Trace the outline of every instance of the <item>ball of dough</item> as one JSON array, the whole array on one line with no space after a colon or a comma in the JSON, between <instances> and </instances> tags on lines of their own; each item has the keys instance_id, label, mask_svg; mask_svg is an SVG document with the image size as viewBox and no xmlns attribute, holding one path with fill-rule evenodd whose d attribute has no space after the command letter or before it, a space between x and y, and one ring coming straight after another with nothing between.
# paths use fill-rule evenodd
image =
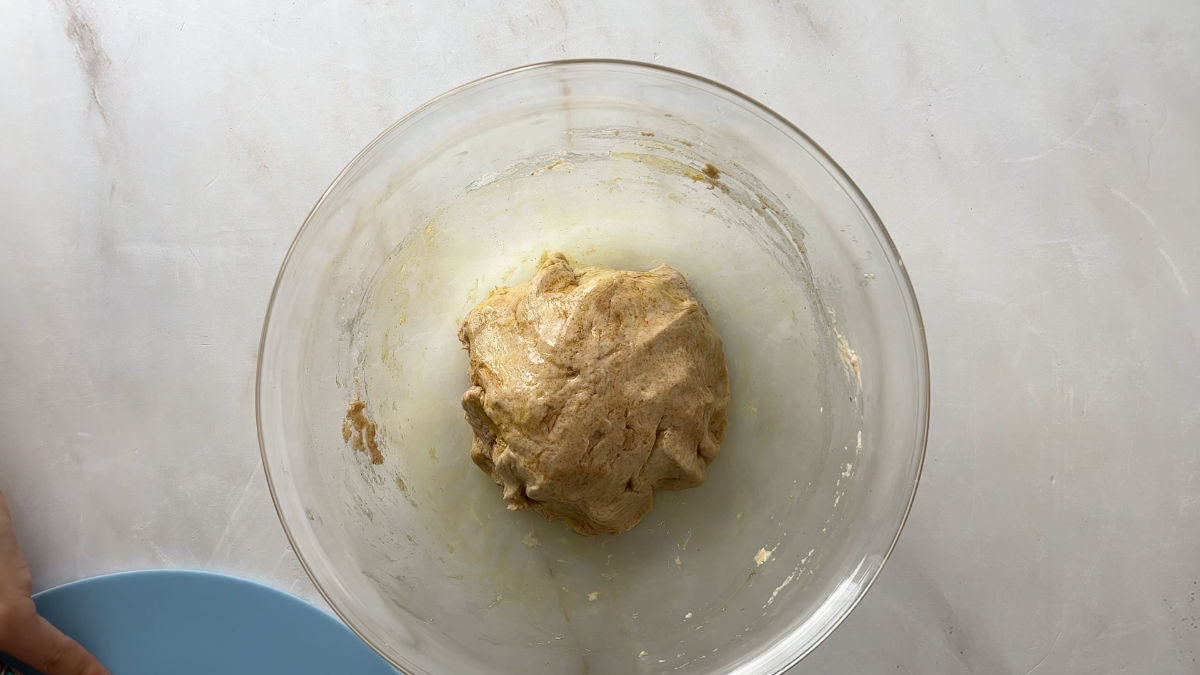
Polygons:
<instances>
[{"instance_id":1,"label":"ball of dough","mask_svg":"<svg viewBox=\"0 0 1200 675\"><path fill-rule=\"evenodd\" d=\"M619 533L635 526L652 507L654 489L675 490L699 486L720 449L730 394L722 341L682 274L666 264L646 272L587 267L575 271L561 253L545 257L529 282L497 290L467 314L458 336L469 353L471 386L461 400L473 432L472 460L500 486L510 509L533 508L549 519L565 519L581 534Z\"/></svg>"}]
</instances>

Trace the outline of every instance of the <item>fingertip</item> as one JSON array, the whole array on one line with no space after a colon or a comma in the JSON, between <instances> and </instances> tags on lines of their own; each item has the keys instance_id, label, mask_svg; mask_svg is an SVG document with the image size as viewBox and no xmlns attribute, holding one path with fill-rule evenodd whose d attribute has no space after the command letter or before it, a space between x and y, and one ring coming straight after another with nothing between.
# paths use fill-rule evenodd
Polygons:
<instances>
[{"instance_id":1,"label":"fingertip","mask_svg":"<svg viewBox=\"0 0 1200 675\"><path fill-rule=\"evenodd\" d=\"M47 675L112 675L90 652L77 642L59 631L43 618L39 616L32 624L32 629L26 636L26 643L12 655Z\"/></svg>"},{"instance_id":2,"label":"fingertip","mask_svg":"<svg viewBox=\"0 0 1200 675\"><path fill-rule=\"evenodd\" d=\"M88 655L89 662L85 663L79 675L111 675L110 671L106 668L93 656L89 654Z\"/></svg>"},{"instance_id":3,"label":"fingertip","mask_svg":"<svg viewBox=\"0 0 1200 675\"><path fill-rule=\"evenodd\" d=\"M80 675L111 675L111 673L92 655L84 650L84 662L79 672Z\"/></svg>"}]
</instances>

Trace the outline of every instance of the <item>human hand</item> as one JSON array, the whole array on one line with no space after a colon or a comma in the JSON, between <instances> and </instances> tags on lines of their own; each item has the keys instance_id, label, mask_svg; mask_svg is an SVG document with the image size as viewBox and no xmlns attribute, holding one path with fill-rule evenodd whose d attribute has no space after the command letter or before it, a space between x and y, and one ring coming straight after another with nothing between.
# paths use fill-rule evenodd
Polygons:
<instances>
[{"instance_id":1,"label":"human hand","mask_svg":"<svg viewBox=\"0 0 1200 675\"><path fill-rule=\"evenodd\" d=\"M0 650L49 675L110 675L108 671L81 645L55 628L38 614L32 598L32 576L14 534L10 514L0 493Z\"/></svg>"}]
</instances>

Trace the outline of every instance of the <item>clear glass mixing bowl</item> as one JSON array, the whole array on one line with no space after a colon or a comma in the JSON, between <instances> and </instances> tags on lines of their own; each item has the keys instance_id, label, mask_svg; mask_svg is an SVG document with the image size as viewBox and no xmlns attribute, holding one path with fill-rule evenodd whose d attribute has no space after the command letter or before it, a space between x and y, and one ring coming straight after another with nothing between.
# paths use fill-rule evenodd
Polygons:
<instances>
[{"instance_id":1,"label":"clear glass mixing bowl","mask_svg":"<svg viewBox=\"0 0 1200 675\"><path fill-rule=\"evenodd\" d=\"M863 596L891 551L914 495L924 451L928 408L927 355L918 308L901 260L871 206L840 168L811 139L762 105L724 86L674 70L628 62L572 61L532 65L478 80L429 102L384 132L338 176L300 229L279 274L264 325L258 375L258 420L262 454L275 504L295 550L328 603L366 642L407 673L780 673L817 645ZM665 260L688 276L724 340L733 391L727 436L705 484L697 489L657 494L655 508L637 528L616 537L585 538L529 512L507 512L498 489L469 459L470 433L458 401L468 384L466 357L455 335L462 316L494 287L526 280L541 254L555 250L581 263L646 270ZM356 397L378 429L380 465L346 442L342 421Z\"/></svg>"}]
</instances>

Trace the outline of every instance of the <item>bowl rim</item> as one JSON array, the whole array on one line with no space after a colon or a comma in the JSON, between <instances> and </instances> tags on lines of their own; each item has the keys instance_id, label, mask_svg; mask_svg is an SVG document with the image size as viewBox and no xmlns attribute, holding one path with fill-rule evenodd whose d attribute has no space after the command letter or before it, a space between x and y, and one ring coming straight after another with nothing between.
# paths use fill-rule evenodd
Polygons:
<instances>
[{"instance_id":1,"label":"bowl rim","mask_svg":"<svg viewBox=\"0 0 1200 675\"><path fill-rule=\"evenodd\" d=\"M349 172L389 134L439 102L479 85L527 71L576 66L614 66L655 71L700 83L748 104L798 139L842 188L865 218L880 243L897 263L893 267L912 320L913 337L916 343L920 380L918 403L923 414L918 421L917 439L919 448L913 484L894 536L882 555L878 567L865 582L861 592L839 612L822 635L791 658L775 675L780 675L796 665L829 637L869 593L895 549L913 508L923 471L928 442L931 398L931 374L926 330L914 287L907 269L883 221L857 184L820 144L788 119L757 99L720 82L677 68L638 60L609 58L573 58L536 62L496 71L455 86L415 107L382 130L341 169L311 208L289 245L270 293L260 335L255 378L255 417L260 456L272 502L290 547L321 597L338 619L401 673L407 673L404 667L369 641L332 600L301 551L284 515L269 466L262 419L263 377L263 360L269 328L283 276L301 238L309 227L313 217Z\"/></svg>"}]
</instances>

